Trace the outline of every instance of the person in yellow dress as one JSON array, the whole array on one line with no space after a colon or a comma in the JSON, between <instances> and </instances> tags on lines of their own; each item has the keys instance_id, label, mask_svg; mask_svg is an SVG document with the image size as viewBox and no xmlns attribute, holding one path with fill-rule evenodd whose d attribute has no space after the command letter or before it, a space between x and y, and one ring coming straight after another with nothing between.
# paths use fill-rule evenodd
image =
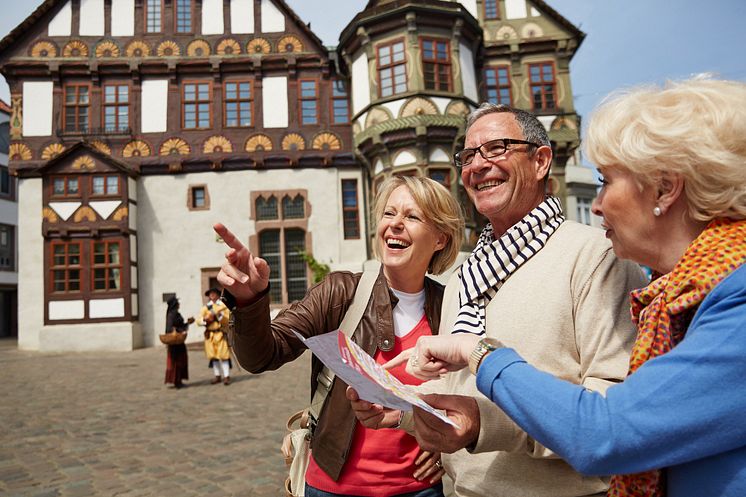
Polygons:
<instances>
[{"instance_id":1,"label":"person in yellow dress","mask_svg":"<svg viewBox=\"0 0 746 497\"><path fill-rule=\"evenodd\" d=\"M198 324L206 327L205 334L205 352L209 362L208 367L212 367L214 376L212 384L220 383L222 374L222 382L227 386L231 381L230 377L231 361L227 334L230 312L226 306L220 299L220 289L211 287L205 294L209 300L201 309Z\"/></svg>"}]
</instances>

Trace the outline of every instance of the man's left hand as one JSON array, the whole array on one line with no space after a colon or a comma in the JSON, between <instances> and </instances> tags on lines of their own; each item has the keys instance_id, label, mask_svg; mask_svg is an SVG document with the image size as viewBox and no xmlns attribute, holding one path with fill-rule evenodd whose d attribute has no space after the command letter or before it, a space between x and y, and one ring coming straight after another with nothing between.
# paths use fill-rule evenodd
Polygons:
<instances>
[{"instance_id":1,"label":"man's left hand","mask_svg":"<svg viewBox=\"0 0 746 497\"><path fill-rule=\"evenodd\" d=\"M478 404L473 397L454 395L431 394L422 396L423 400L436 409L444 410L447 416L460 426L458 429L415 406L413 416L415 424L416 438L421 448L428 451L435 452L452 453L465 447L474 445L477 441L480 429L480 416Z\"/></svg>"}]
</instances>

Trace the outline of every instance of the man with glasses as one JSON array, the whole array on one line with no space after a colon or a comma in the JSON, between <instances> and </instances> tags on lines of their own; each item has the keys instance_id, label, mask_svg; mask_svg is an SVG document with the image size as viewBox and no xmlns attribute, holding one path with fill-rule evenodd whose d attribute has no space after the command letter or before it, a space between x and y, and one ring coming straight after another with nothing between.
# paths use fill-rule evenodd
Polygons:
<instances>
[{"instance_id":1,"label":"man with glasses","mask_svg":"<svg viewBox=\"0 0 746 497\"><path fill-rule=\"evenodd\" d=\"M502 105L484 104L468 117L464 149L453 156L464 186L476 209L489 220L472 254L449 281L444 297L440 333L473 333L484 337L481 355L498 341L517 350L528 362L556 376L600 392L626 377L629 353L636 334L629 316L627 294L647 283L637 265L617 259L601 230L565 220L559 200L546 194L545 189L553 154L545 127L530 113ZM543 497L604 495L609 482L603 478L581 476L549 450L534 441L476 388L474 376L466 370L446 374L441 380L424 384L423 390L440 393L425 398L434 407L447 410L450 417L457 418L461 428L456 429L417 409L413 416L355 400L352 405L362 423L373 428L399 425L415 432L422 449L443 452L443 464L453 480L456 496ZM479 348L472 359L477 363L481 359ZM350 390L348 397L356 399L356 393Z\"/></svg>"}]
</instances>

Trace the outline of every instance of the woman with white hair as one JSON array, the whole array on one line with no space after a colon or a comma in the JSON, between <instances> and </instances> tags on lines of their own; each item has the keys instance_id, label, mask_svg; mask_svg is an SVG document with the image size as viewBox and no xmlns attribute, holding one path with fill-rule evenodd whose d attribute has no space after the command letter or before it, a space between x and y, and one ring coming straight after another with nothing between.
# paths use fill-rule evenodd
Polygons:
<instances>
[{"instance_id":1,"label":"woman with white hair","mask_svg":"<svg viewBox=\"0 0 746 497\"><path fill-rule=\"evenodd\" d=\"M746 83L696 78L667 84L663 88L641 87L618 94L602 104L589 123L585 146L588 155L603 176L601 191L593 206L617 255L651 267L656 273L651 284L631 294L632 316L639 330L630 361L629 376L623 383L609 387L605 396L546 374L532 367L512 349L490 339L466 334L421 338L409 354L407 370L421 378L434 378L446 371L470 366L480 391L505 411L521 428L584 474L613 475L608 496L746 496L746 271ZM416 409L417 430L446 431L455 429ZM460 414L458 397L430 396L426 400L457 418ZM371 407L360 402L352 406L363 413Z\"/></svg>"}]
</instances>

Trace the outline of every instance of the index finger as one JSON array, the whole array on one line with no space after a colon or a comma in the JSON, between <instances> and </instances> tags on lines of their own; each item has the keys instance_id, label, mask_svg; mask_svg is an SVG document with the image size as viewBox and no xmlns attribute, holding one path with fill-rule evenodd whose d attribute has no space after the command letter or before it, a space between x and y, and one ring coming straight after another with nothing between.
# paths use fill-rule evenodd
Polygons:
<instances>
[{"instance_id":1,"label":"index finger","mask_svg":"<svg viewBox=\"0 0 746 497\"><path fill-rule=\"evenodd\" d=\"M221 223L215 223L213 226L214 231L219 235L228 246L238 251L245 247L239 239L226 227Z\"/></svg>"},{"instance_id":2,"label":"index finger","mask_svg":"<svg viewBox=\"0 0 746 497\"><path fill-rule=\"evenodd\" d=\"M392 359L382 365L382 369L388 370L405 363L408 361L414 349L408 349L403 351L398 355Z\"/></svg>"}]
</instances>

